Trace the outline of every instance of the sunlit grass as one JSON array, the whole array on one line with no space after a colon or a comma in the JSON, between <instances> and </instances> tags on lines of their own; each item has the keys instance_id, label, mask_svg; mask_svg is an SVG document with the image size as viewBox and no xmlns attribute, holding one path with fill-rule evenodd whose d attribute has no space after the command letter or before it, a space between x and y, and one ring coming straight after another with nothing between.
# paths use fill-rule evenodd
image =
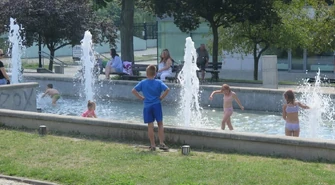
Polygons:
<instances>
[{"instance_id":1,"label":"sunlit grass","mask_svg":"<svg viewBox=\"0 0 335 185\"><path fill-rule=\"evenodd\" d=\"M0 130L0 174L10 175L50 181L62 184L173 184L297 184L335 184L335 164L312 162L306 162L290 159L234 154L215 151L198 151L192 150L190 156L183 156L177 148L169 152L151 152L147 149L133 147L140 142L118 142L114 140L88 137L78 135L72 136L50 135L42 137L35 132L24 132L20 130L8 130L2 126Z\"/></svg>"}]
</instances>

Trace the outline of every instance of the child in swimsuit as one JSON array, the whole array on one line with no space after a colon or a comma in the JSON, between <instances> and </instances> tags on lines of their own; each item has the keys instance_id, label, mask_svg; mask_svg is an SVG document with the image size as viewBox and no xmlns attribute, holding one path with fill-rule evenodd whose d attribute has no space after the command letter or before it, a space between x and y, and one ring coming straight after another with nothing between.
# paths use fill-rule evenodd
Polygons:
<instances>
[{"instance_id":1,"label":"child in swimsuit","mask_svg":"<svg viewBox=\"0 0 335 185\"><path fill-rule=\"evenodd\" d=\"M55 105L57 104L55 103L59 100L57 99L60 99L60 94L58 90L53 88L53 84L49 84L48 83L47 88L45 92L42 96L42 98L46 96L47 95L49 95L52 99L52 104Z\"/></svg>"},{"instance_id":2,"label":"child in swimsuit","mask_svg":"<svg viewBox=\"0 0 335 185\"><path fill-rule=\"evenodd\" d=\"M285 129L285 134L286 136L290 136L299 137L300 131L299 120L298 116L299 108L300 107L304 109L309 109L309 107L308 106L296 101L295 102L295 97L293 91L291 90L289 90L284 93L284 97L286 101L286 104L283 105L282 115L284 120L286 120Z\"/></svg>"},{"instance_id":3,"label":"child in swimsuit","mask_svg":"<svg viewBox=\"0 0 335 185\"><path fill-rule=\"evenodd\" d=\"M230 118L233 113L233 100L235 100L241 109L242 110L244 110L244 107L242 106L240 101L237 96L235 92L231 91L229 85L225 84L223 84L221 89L212 92L209 98L212 100L214 94L224 94L223 101L224 112L223 117L221 128L223 130L225 130L225 126L227 123L228 128L233 131L233 127L231 123L231 118Z\"/></svg>"},{"instance_id":4,"label":"child in swimsuit","mask_svg":"<svg viewBox=\"0 0 335 185\"><path fill-rule=\"evenodd\" d=\"M88 110L83 113L82 116L83 117L97 118L96 113L95 115L95 110L96 106L95 102L93 102L89 100L87 105L88 109Z\"/></svg>"}]
</instances>

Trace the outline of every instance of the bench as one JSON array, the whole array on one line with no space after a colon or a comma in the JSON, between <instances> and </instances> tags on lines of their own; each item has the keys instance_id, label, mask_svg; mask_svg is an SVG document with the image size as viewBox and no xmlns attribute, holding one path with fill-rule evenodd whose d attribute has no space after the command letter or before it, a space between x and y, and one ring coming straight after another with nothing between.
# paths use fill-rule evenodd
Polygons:
<instances>
[{"instance_id":1,"label":"bench","mask_svg":"<svg viewBox=\"0 0 335 185\"><path fill-rule=\"evenodd\" d=\"M326 78L328 79L322 78L319 80L323 83L335 83L335 79L330 79ZM316 79L314 78L306 78L306 79L308 83L312 83L316 82Z\"/></svg>"},{"instance_id":2,"label":"bench","mask_svg":"<svg viewBox=\"0 0 335 185\"><path fill-rule=\"evenodd\" d=\"M333 65L321 64L313 64L315 65L311 65L310 70L313 71L318 71L319 68L321 72L334 72L334 67Z\"/></svg>"},{"instance_id":3,"label":"bench","mask_svg":"<svg viewBox=\"0 0 335 185\"><path fill-rule=\"evenodd\" d=\"M147 78L146 76L140 75L140 72L145 72L147 67L148 67L148 64L132 64L131 68L132 70L133 75L127 75L129 74L123 75L122 74L121 79L126 80L139 80Z\"/></svg>"},{"instance_id":4,"label":"bench","mask_svg":"<svg viewBox=\"0 0 335 185\"><path fill-rule=\"evenodd\" d=\"M183 66L182 64L177 64L172 67L172 72L176 74L174 76L170 76L166 77L166 80L168 80L168 82L174 83L172 82L178 83L178 75L181 70Z\"/></svg>"},{"instance_id":5,"label":"bench","mask_svg":"<svg viewBox=\"0 0 335 185\"><path fill-rule=\"evenodd\" d=\"M219 79L219 74L221 70L222 64L223 63L219 62L217 64L217 70L214 70L213 66L214 67L212 62L209 62L205 69L205 72L211 73L211 76L210 81L213 82L215 80L217 83ZM197 76L200 71L201 73L201 70L197 70Z\"/></svg>"}]
</instances>

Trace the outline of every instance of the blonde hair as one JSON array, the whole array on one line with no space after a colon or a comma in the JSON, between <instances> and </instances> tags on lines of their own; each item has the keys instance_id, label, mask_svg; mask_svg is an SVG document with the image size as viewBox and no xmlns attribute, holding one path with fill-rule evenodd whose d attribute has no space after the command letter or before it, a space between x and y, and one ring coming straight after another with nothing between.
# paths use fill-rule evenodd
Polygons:
<instances>
[{"instance_id":1,"label":"blonde hair","mask_svg":"<svg viewBox=\"0 0 335 185\"><path fill-rule=\"evenodd\" d=\"M162 62L163 59L164 62L168 60L167 59L171 58L170 54L168 49L164 49L162 52L162 53L160 57ZM162 56L163 52L164 54L164 56Z\"/></svg>"},{"instance_id":2,"label":"blonde hair","mask_svg":"<svg viewBox=\"0 0 335 185\"><path fill-rule=\"evenodd\" d=\"M156 67L153 65L149 65L146 69L147 76L152 77L156 75Z\"/></svg>"},{"instance_id":3,"label":"blonde hair","mask_svg":"<svg viewBox=\"0 0 335 185\"><path fill-rule=\"evenodd\" d=\"M223 84L222 86L222 90L228 90L230 93L231 90L229 85L227 84Z\"/></svg>"}]
</instances>

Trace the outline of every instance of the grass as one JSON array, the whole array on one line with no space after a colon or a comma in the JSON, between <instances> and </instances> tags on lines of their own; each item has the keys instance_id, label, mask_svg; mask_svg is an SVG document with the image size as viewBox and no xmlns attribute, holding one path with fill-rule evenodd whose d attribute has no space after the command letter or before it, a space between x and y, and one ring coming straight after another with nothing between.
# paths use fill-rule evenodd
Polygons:
<instances>
[{"instance_id":1,"label":"grass","mask_svg":"<svg viewBox=\"0 0 335 185\"><path fill-rule=\"evenodd\" d=\"M335 164L314 162L305 162L297 160L236 154L210 151L206 152L192 150L190 156L184 156L179 152L151 152L146 149L135 148L131 143L122 143L107 139L85 137L78 135L73 136L49 135L41 138L36 132L24 132L20 130L14 130L3 127L0 130L0 173L2 174L50 181L62 184L74 184L78 185L85 184L91 185L112 184L124 185L139 184L159 184L188 185L211 184L291 184L335 184Z\"/></svg>"},{"instance_id":2,"label":"grass","mask_svg":"<svg viewBox=\"0 0 335 185\"><path fill-rule=\"evenodd\" d=\"M36 69L40 66L39 65L38 63L26 63L22 62L22 68L25 69Z\"/></svg>"},{"instance_id":3,"label":"grass","mask_svg":"<svg viewBox=\"0 0 335 185\"><path fill-rule=\"evenodd\" d=\"M146 55L138 56L134 56L135 63L141 61L148 61L157 60L157 55L155 54L153 55Z\"/></svg>"}]
</instances>

